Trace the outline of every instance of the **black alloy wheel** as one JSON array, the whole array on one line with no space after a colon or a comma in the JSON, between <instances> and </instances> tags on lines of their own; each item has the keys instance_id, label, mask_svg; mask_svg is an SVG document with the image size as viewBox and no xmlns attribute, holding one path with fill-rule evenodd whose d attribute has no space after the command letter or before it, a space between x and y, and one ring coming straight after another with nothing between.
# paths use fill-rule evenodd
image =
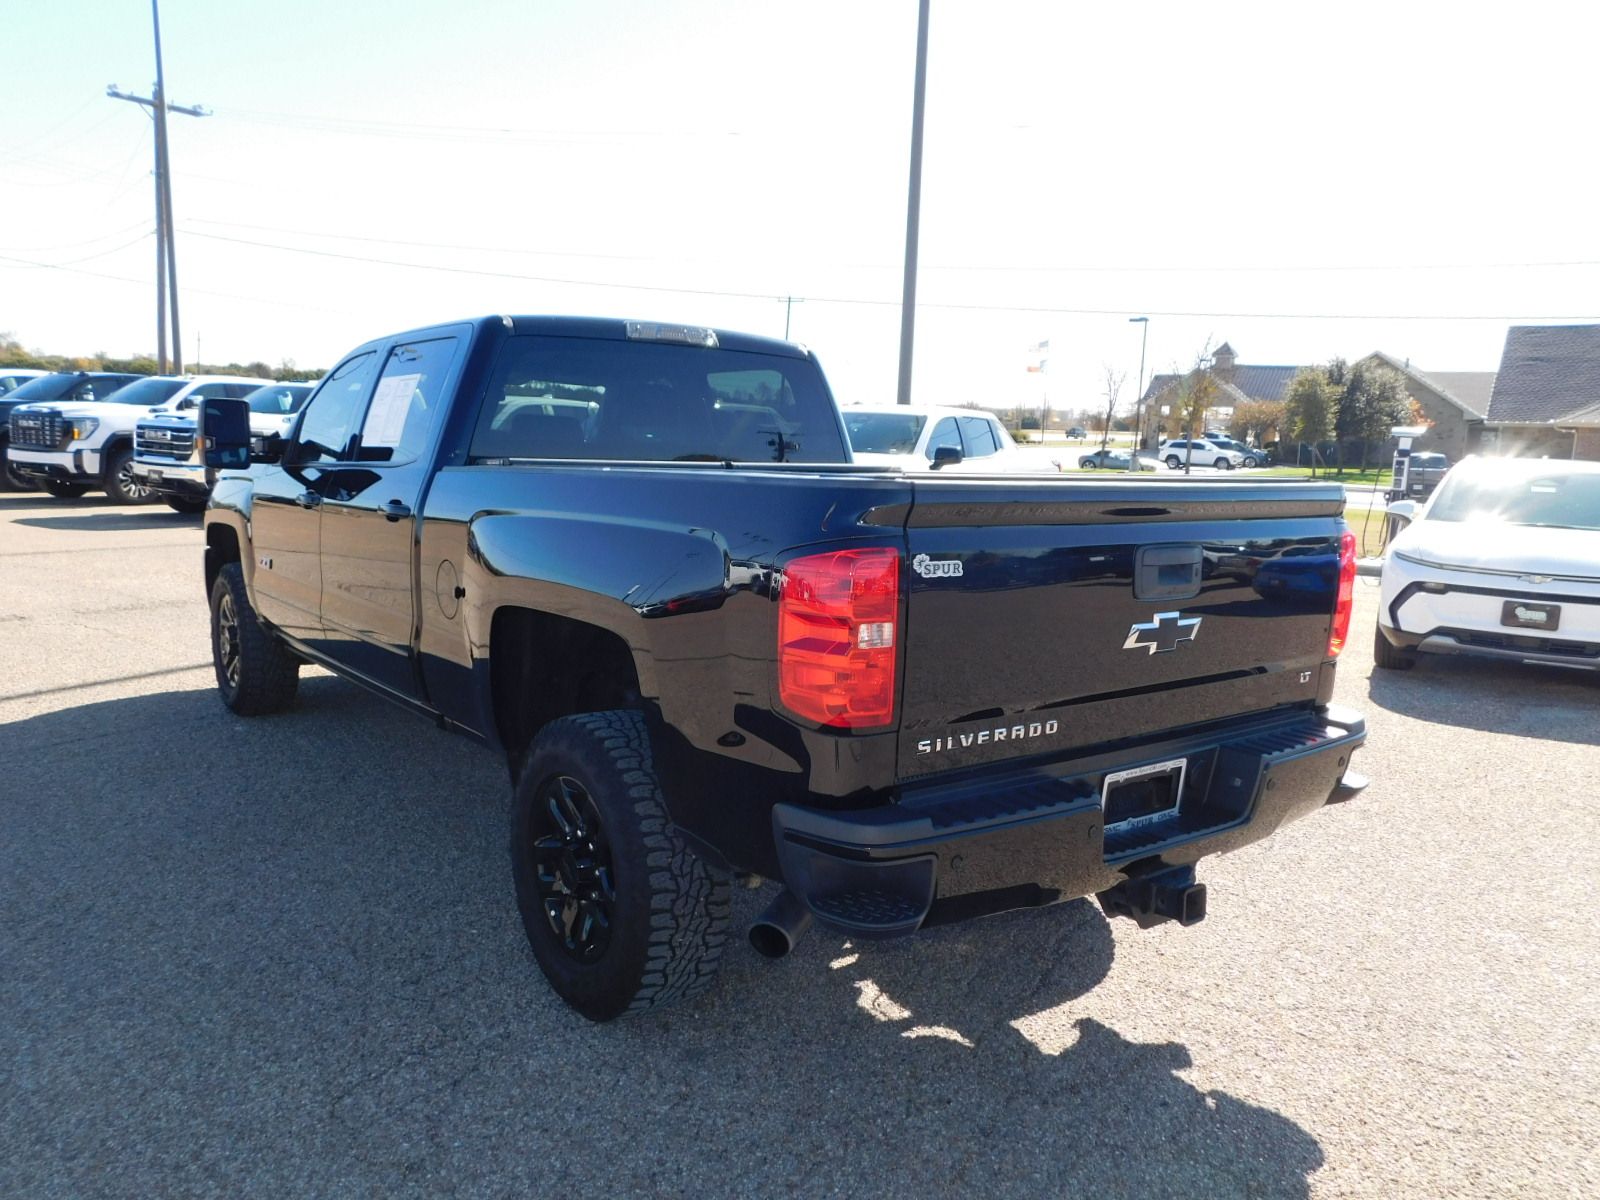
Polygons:
<instances>
[{"instance_id":1,"label":"black alloy wheel","mask_svg":"<svg viewBox=\"0 0 1600 1200\"><path fill-rule=\"evenodd\" d=\"M529 849L536 864L537 887L550 928L564 951L579 964L598 961L609 945L616 898L609 849L595 804L579 780L560 774L545 781L535 806L535 828L541 830Z\"/></svg>"},{"instance_id":2,"label":"black alloy wheel","mask_svg":"<svg viewBox=\"0 0 1600 1200\"><path fill-rule=\"evenodd\" d=\"M700 858L674 825L654 769L651 741L642 713L612 709L563 717L543 726L529 746L516 777L511 812L511 862L518 907L532 954L555 993L581 1015L598 1022L644 1011L700 993L712 980L726 946L730 909L728 876Z\"/></svg>"},{"instance_id":3,"label":"black alloy wheel","mask_svg":"<svg viewBox=\"0 0 1600 1200\"><path fill-rule=\"evenodd\" d=\"M260 623L251 604L239 563L226 563L222 567L213 586L211 598L211 632L214 669L220 697L228 708L244 717L281 711L292 703L297 689L299 663L281 641Z\"/></svg>"}]
</instances>

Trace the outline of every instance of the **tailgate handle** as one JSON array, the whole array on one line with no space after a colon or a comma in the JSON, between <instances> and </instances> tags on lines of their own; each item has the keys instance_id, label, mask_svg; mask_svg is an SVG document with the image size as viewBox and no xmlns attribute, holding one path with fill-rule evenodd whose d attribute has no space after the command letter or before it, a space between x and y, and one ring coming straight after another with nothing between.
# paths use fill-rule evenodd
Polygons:
<instances>
[{"instance_id":1,"label":"tailgate handle","mask_svg":"<svg viewBox=\"0 0 1600 1200\"><path fill-rule=\"evenodd\" d=\"M1201 590L1203 554L1199 545L1141 546L1136 553L1134 585L1135 598L1143 600L1176 600L1192 598Z\"/></svg>"}]
</instances>

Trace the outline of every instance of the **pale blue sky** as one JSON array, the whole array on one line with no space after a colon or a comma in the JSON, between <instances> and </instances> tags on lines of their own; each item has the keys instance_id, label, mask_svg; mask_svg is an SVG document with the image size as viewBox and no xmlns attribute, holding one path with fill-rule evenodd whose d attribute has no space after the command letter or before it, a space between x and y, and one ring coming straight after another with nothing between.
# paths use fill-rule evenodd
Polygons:
<instances>
[{"instance_id":1,"label":"pale blue sky","mask_svg":"<svg viewBox=\"0 0 1600 1200\"><path fill-rule=\"evenodd\" d=\"M361 3L166 0L162 11L169 99L214 108L208 119L171 118L185 354L326 364L354 343L394 329L479 312L577 312L701 322L782 335L785 295L795 295L792 334L819 350L842 401L891 399L896 375L915 0L728 4L704 2ZM929 402L1036 403L1038 379L1024 374L1027 347L1051 340L1050 401L1065 408L1095 403L1105 362L1133 377L1139 361L1134 313L1151 313L1149 372L1188 362L1206 341L1230 341L1246 362L1294 363L1383 349L1432 369L1493 369L1508 319L1600 318L1600 236L1592 215L1595 173L1587 143L1597 18L1582 4L1473 10L1445 5L1081 5L933 0L915 392ZM0 110L0 328L50 352L140 352L154 348L149 120L135 107L103 97L108 82L143 93L154 76L148 5L139 0L63 0L9 12L6 99Z\"/></svg>"}]
</instances>

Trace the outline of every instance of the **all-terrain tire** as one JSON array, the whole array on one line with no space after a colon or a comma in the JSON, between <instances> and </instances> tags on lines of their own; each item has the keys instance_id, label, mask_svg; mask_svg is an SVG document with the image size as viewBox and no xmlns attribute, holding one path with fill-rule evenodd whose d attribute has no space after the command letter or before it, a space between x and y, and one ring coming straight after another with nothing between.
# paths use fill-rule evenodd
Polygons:
<instances>
[{"instance_id":1,"label":"all-terrain tire","mask_svg":"<svg viewBox=\"0 0 1600 1200\"><path fill-rule=\"evenodd\" d=\"M1374 660L1377 667L1388 670L1408 670L1415 666L1417 657L1416 650L1405 649L1392 645L1384 635L1381 629L1375 626L1374 649Z\"/></svg>"},{"instance_id":2,"label":"all-terrain tire","mask_svg":"<svg viewBox=\"0 0 1600 1200\"><path fill-rule=\"evenodd\" d=\"M153 502L159 498L155 492L139 482L131 470L135 452L129 446L112 452L105 469L103 486L108 497L114 502L120 504L145 504Z\"/></svg>"},{"instance_id":3,"label":"all-terrain tire","mask_svg":"<svg viewBox=\"0 0 1600 1200\"><path fill-rule=\"evenodd\" d=\"M42 483L44 490L53 497L59 499L76 499L86 494L89 489L88 485L50 480Z\"/></svg>"},{"instance_id":4,"label":"all-terrain tire","mask_svg":"<svg viewBox=\"0 0 1600 1200\"><path fill-rule=\"evenodd\" d=\"M241 716L257 716L281 711L292 704L298 685L299 660L260 622L249 600L240 564L228 563L221 568L211 594L211 644L219 693L225 706Z\"/></svg>"},{"instance_id":5,"label":"all-terrain tire","mask_svg":"<svg viewBox=\"0 0 1600 1200\"><path fill-rule=\"evenodd\" d=\"M619 710L569 716L552 722L537 735L528 751L513 792L511 854L516 895L529 945L553 990L580 1014L596 1022L640 1013L698 994L713 980L727 943L730 916L729 881L697 856L672 823L654 770L648 730L639 712ZM580 892L599 905L602 891L568 884L603 877L611 895L604 899L604 944L583 943L576 920L563 929L563 912L578 913ZM571 817L573 796L583 815L574 834ZM550 845L565 838L567 850L551 852Z\"/></svg>"},{"instance_id":6,"label":"all-terrain tire","mask_svg":"<svg viewBox=\"0 0 1600 1200\"><path fill-rule=\"evenodd\" d=\"M207 506L208 501L204 499L170 495L166 495L161 498L170 508L179 513L192 515L203 513Z\"/></svg>"}]
</instances>

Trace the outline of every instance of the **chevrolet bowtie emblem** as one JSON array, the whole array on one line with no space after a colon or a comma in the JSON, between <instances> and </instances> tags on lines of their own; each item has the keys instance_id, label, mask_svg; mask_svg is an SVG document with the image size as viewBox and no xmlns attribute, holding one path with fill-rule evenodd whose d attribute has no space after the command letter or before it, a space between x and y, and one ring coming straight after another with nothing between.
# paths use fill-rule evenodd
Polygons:
<instances>
[{"instance_id":1,"label":"chevrolet bowtie emblem","mask_svg":"<svg viewBox=\"0 0 1600 1200\"><path fill-rule=\"evenodd\" d=\"M1195 640L1202 617L1185 618L1178 612L1156 613L1152 622L1132 624L1123 649L1145 648L1148 654L1175 650L1180 642Z\"/></svg>"}]
</instances>

